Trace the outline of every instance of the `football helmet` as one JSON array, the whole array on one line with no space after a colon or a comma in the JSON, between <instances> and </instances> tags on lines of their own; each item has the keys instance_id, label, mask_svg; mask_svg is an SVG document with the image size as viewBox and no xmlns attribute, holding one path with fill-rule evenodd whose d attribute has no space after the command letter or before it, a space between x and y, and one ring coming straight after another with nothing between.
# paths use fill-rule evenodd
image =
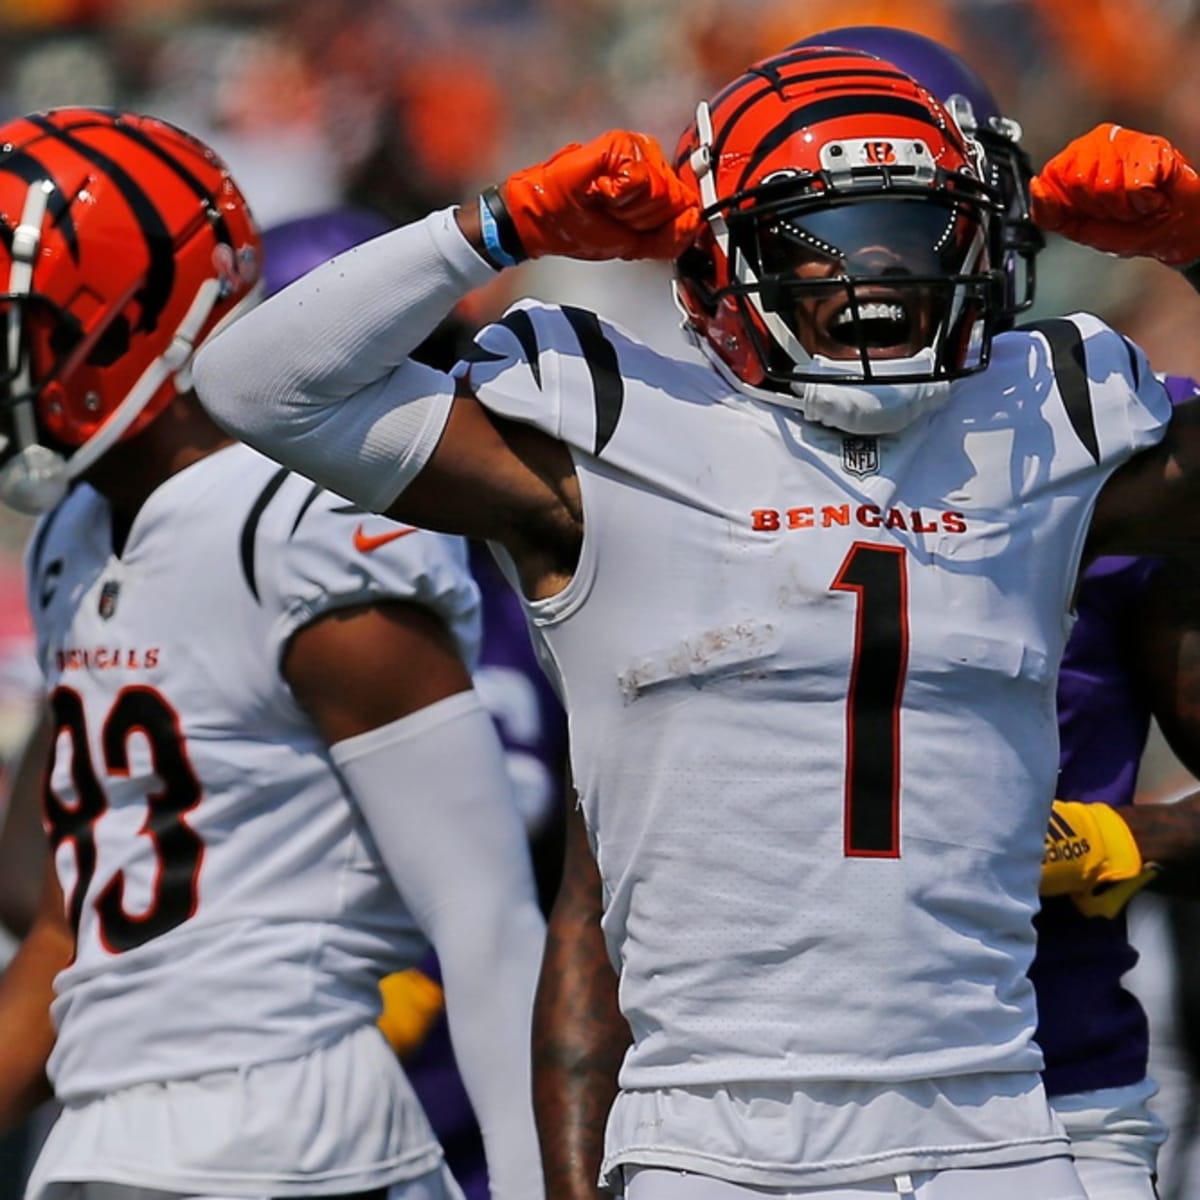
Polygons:
<instances>
[{"instance_id":1,"label":"football helmet","mask_svg":"<svg viewBox=\"0 0 1200 1200\"><path fill-rule=\"evenodd\" d=\"M700 108L677 148L676 167L700 194L705 220L696 239L676 262L676 295L690 332L734 385L850 433L872 434L896 431L947 399L950 381L986 367L992 334L1003 307L1003 275L990 263L991 225L1001 215L998 195L985 181L983 152L924 87L889 63L857 51L818 47L790 50L758 63Z\"/></svg>"},{"instance_id":2,"label":"football helmet","mask_svg":"<svg viewBox=\"0 0 1200 1200\"><path fill-rule=\"evenodd\" d=\"M890 62L918 81L944 104L963 131L977 140L984 150L987 182L999 193L1004 219L994 224L993 262L1002 266L1005 276L1005 323L1033 305L1036 282L1036 257L1045 245L1044 236L1032 220L1030 186L1033 173L1029 157L1019 143L1023 132L1018 122L1002 115L993 94L981 78L961 57L929 37L904 29L881 26L855 26L828 30L794 44L796 48L825 45L863 51Z\"/></svg>"},{"instance_id":3,"label":"football helmet","mask_svg":"<svg viewBox=\"0 0 1200 1200\"><path fill-rule=\"evenodd\" d=\"M0 127L0 394L0 499L23 512L45 511L116 442L134 436L190 386L190 364L196 347L259 296L261 240L246 202L221 159L202 142L158 119L108 110L75 108L24 116Z\"/></svg>"}]
</instances>

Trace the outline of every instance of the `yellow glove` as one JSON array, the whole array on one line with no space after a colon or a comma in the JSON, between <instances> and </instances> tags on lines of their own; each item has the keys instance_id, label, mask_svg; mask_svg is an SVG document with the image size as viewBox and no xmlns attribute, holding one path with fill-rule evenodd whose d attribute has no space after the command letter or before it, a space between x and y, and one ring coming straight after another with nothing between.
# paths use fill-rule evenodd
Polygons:
<instances>
[{"instance_id":1,"label":"yellow glove","mask_svg":"<svg viewBox=\"0 0 1200 1200\"><path fill-rule=\"evenodd\" d=\"M379 984L383 1008L377 1024L397 1055L403 1058L415 1052L424 1041L443 1008L443 989L418 969L413 968L386 976Z\"/></svg>"},{"instance_id":2,"label":"yellow glove","mask_svg":"<svg viewBox=\"0 0 1200 1200\"><path fill-rule=\"evenodd\" d=\"M1119 914L1132 895L1152 879L1158 871L1154 864L1145 864L1130 828L1115 808L1103 803L1089 803L1055 800L1047 829L1039 893L1044 896L1069 895L1084 915L1112 918Z\"/></svg>"}]
</instances>

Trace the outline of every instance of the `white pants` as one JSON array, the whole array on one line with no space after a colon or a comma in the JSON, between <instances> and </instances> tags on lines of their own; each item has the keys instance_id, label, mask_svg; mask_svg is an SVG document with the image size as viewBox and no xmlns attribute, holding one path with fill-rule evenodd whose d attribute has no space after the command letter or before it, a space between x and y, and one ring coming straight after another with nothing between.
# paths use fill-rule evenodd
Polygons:
<instances>
[{"instance_id":1,"label":"white pants","mask_svg":"<svg viewBox=\"0 0 1200 1200\"><path fill-rule=\"evenodd\" d=\"M919 1172L829 1188L776 1189L747 1186L705 1176L658 1168L625 1168L625 1200L1089 1200L1069 1158L1057 1157L1013 1165Z\"/></svg>"},{"instance_id":2,"label":"white pants","mask_svg":"<svg viewBox=\"0 0 1200 1200\"><path fill-rule=\"evenodd\" d=\"M1076 1168L1085 1188L1088 1200L1158 1200L1150 1170L1142 1164L1087 1158L1076 1159Z\"/></svg>"},{"instance_id":3,"label":"white pants","mask_svg":"<svg viewBox=\"0 0 1200 1200\"><path fill-rule=\"evenodd\" d=\"M1154 1083L1147 1079L1134 1085L1051 1097L1050 1104L1068 1132L1078 1171L1090 1200L1156 1200L1153 1179L1158 1151L1167 1135L1166 1127L1151 1109L1150 1102L1157 1092Z\"/></svg>"},{"instance_id":4,"label":"white pants","mask_svg":"<svg viewBox=\"0 0 1200 1200\"><path fill-rule=\"evenodd\" d=\"M53 1200L271 1200L267 1197L234 1197L228 1196L184 1194L113 1183L85 1182L52 1184L43 1194ZM463 1200L461 1190L445 1166L415 1179L391 1185L386 1194L386 1200ZM312 1200L320 1200L315 1194Z\"/></svg>"}]
</instances>

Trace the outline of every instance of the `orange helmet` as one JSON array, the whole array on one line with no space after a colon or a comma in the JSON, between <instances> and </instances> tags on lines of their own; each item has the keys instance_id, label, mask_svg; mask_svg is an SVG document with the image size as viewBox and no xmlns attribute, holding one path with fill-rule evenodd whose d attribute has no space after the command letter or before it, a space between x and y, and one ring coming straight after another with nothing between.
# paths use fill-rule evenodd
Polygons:
<instances>
[{"instance_id":1,"label":"orange helmet","mask_svg":"<svg viewBox=\"0 0 1200 1200\"><path fill-rule=\"evenodd\" d=\"M676 262L676 297L698 342L736 384L767 390L770 399L800 407L816 385L890 386L948 381L986 366L992 333L1003 303L1002 275L988 260L990 226L1000 218L999 195L984 182L982 151L923 86L890 64L860 51L804 46L759 62L700 108L677 148L676 169L700 192L706 219L696 240Z\"/></svg>"},{"instance_id":2,"label":"orange helmet","mask_svg":"<svg viewBox=\"0 0 1200 1200\"><path fill-rule=\"evenodd\" d=\"M220 158L200 141L159 119L107 110L76 108L29 115L0 126L0 409L0 498L23 511L42 511L57 501L68 484L120 440L135 435L189 387L193 351L223 323L258 298L261 263L261 240L246 202Z\"/></svg>"}]
</instances>

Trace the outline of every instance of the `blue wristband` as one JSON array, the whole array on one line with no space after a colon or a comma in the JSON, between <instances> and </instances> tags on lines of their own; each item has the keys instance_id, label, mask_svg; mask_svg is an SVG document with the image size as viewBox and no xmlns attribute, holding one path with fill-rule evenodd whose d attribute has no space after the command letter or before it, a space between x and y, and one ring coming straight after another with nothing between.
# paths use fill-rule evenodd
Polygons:
<instances>
[{"instance_id":1,"label":"blue wristband","mask_svg":"<svg viewBox=\"0 0 1200 1200\"><path fill-rule=\"evenodd\" d=\"M517 260L502 246L496 219L484 196L480 195L479 202L481 229L485 248L490 258L501 267L517 266Z\"/></svg>"}]
</instances>

